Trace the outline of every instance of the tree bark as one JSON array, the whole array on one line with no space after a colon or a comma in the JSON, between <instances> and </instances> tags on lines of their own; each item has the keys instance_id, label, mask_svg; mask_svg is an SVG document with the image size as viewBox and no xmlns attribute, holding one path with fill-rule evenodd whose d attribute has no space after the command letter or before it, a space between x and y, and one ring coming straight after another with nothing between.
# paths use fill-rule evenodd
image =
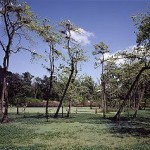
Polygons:
<instances>
[{"instance_id":1,"label":"tree bark","mask_svg":"<svg viewBox=\"0 0 150 150\"><path fill-rule=\"evenodd\" d=\"M45 115L48 122L48 112L49 102L51 95L52 91L53 81L54 67L54 49L53 45L50 45L50 52L49 56L50 66L50 72L51 70L50 75L49 88L48 93L48 97L46 103L46 111Z\"/></svg>"},{"instance_id":2,"label":"tree bark","mask_svg":"<svg viewBox=\"0 0 150 150\"><path fill-rule=\"evenodd\" d=\"M143 88L139 95L139 97L136 108L135 112L133 116L133 118L136 118L137 117L137 113L139 109L140 105L141 102L144 96L145 88Z\"/></svg>"},{"instance_id":3,"label":"tree bark","mask_svg":"<svg viewBox=\"0 0 150 150\"><path fill-rule=\"evenodd\" d=\"M4 100L5 103L4 112L3 114L2 112L2 117L1 122L3 123L8 122L8 97L7 84L7 80L6 82L7 75L9 64L9 57L10 51L9 51L11 43L11 39L10 42L8 44L7 49L5 53L5 56L3 60L3 68L4 72L2 73L4 73L3 80L3 84L1 97L2 105ZM3 106L1 108L3 111Z\"/></svg>"},{"instance_id":4,"label":"tree bark","mask_svg":"<svg viewBox=\"0 0 150 150\"><path fill-rule=\"evenodd\" d=\"M17 115L19 115L19 106L18 97L17 100Z\"/></svg>"},{"instance_id":5,"label":"tree bark","mask_svg":"<svg viewBox=\"0 0 150 150\"><path fill-rule=\"evenodd\" d=\"M4 111L1 122L3 123L7 123L8 121L8 97L7 84L5 79L7 78L4 78L4 96L3 94L4 97L5 107Z\"/></svg>"},{"instance_id":6,"label":"tree bark","mask_svg":"<svg viewBox=\"0 0 150 150\"><path fill-rule=\"evenodd\" d=\"M6 9L4 15L3 13L5 27L8 39L8 41L7 46L2 45L2 47L4 51L5 55L3 59L3 69L4 73L3 82L2 90L1 99L1 110L0 112L2 113L2 117L1 121L2 123L4 122L8 122L8 97L7 84L6 77L7 79L7 74L9 66L10 53L10 49L12 44L12 42L15 32L15 27L14 29L13 27L11 32L8 24L8 19L10 19L8 13L7 15ZM3 112L3 100L5 103L4 114Z\"/></svg>"},{"instance_id":7,"label":"tree bark","mask_svg":"<svg viewBox=\"0 0 150 150\"><path fill-rule=\"evenodd\" d=\"M127 93L124 100L123 101L119 109L113 119L117 121L121 120L120 119L120 116L123 109L126 104L127 100L128 100L131 93L136 83L139 79L141 75L145 70L150 69L150 66L146 66L144 67L140 70L133 83Z\"/></svg>"},{"instance_id":8,"label":"tree bark","mask_svg":"<svg viewBox=\"0 0 150 150\"><path fill-rule=\"evenodd\" d=\"M6 81L6 77L3 77L3 81L2 88L1 97L0 101L1 99L0 106L0 117L4 116L3 115L3 107L4 97L5 93L4 95L5 91L6 85L5 87ZM4 74L4 76L5 76L5 75Z\"/></svg>"},{"instance_id":9,"label":"tree bark","mask_svg":"<svg viewBox=\"0 0 150 150\"><path fill-rule=\"evenodd\" d=\"M146 109L147 101L145 98L144 105L144 111Z\"/></svg>"},{"instance_id":10,"label":"tree bark","mask_svg":"<svg viewBox=\"0 0 150 150\"><path fill-rule=\"evenodd\" d=\"M92 103L93 103L90 99L90 109L92 109Z\"/></svg>"},{"instance_id":11,"label":"tree bark","mask_svg":"<svg viewBox=\"0 0 150 150\"><path fill-rule=\"evenodd\" d=\"M103 98L103 118L106 118L106 96L105 83L104 72L103 74L104 70L104 55L103 53L103 57L102 68L102 83L103 95L102 100Z\"/></svg>"},{"instance_id":12,"label":"tree bark","mask_svg":"<svg viewBox=\"0 0 150 150\"><path fill-rule=\"evenodd\" d=\"M63 117L63 105L62 107L62 119Z\"/></svg>"},{"instance_id":13,"label":"tree bark","mask_svg":"<svg viewBox=\"0 0 150 150\"><path fill-rule=\"evenodd\" d=\"M65 117L69 118L71 110L71 100L69 100L68 109L67 116Z\"/></svg>"},{"instance_id":14,"label":"tree bark","mask_svg":"<svg viewBox=\"0 0 150 150\"><path fill-rule=\"evenodd\" d=\"M0 117L4 116L3 115L3 106L4 98L6 87L6 78L4 74L2 87L1 98L1 102L0 113Z\"/></svg>"}]
</instances>

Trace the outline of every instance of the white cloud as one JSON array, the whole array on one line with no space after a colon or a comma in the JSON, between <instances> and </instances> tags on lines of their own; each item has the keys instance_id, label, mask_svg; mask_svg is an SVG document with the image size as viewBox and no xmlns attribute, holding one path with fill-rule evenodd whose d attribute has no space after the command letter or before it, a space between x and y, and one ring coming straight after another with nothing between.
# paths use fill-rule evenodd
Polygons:
<instances>
[{"instance_id":1,"label":"white cloud","mask_svg":"<svg viewBox=\"0 0 150 150\"><path fill-rule=\"evenodd\" d=\"M105 53L104 56L105 60L106 60L113 56L113 55L109 53Z\"/></svg>"},{"instance_id":2,"label":"white cloud","mask_svg":"<svg viewBox=\"0 0 150 150\"><path fill-rule=\"evenodd\" d=\"M111 61L111 58L114 58L117 65L119 65L125 63L125 59L120 55L116 55L117 53L125 51L129 52L133 52L133 50L135 50L137 46L135 45L131 45L133 46L130 46L124 50L119 50L114 53L105 53L104 56L105 60L109 60L110 59Z\"/></svg>"},{"instance_id":3,"label":"white cloud","mask_svg":"<svg viewBox=\"0 0 150 150\"><path fill-rule=\"evenodd\" d=\"M91 32L85 31L84 29L80 28L79 27L78 32L71 31L71 35L73 39L79 43L84 46L90 44L91 43L90 40L91 37L94 37L94 34Z\"/></svg>"},{"instance_id":4,"label":"white cloud","mask_svg":"<svg viewBox=\"0 0 150 150\"><path fill-rule=\"evenodd\" d=\"M131 52L136 48L138 47L135 45L131 45L133 46L130 46L126 49L124 49L128 52Z\"/></svg>"},{"instance_id":5,"label":"white cloud","mask_svg":"<svg viewBox=\"0 0 150 150\"><path fill-rule=\"evenodd\" d=\"M118 65L123 64L125 63L125 59L120 56L120 58L116 60L116 64Z\"/></svg>"},{"instance_id":6,"label":"white cloud","mask_svg":"<svg viewBox=\"0 0 150 150\"><path fill-rule=\"evenodd\" d=\"M115 58L116 57L115 54L117 53L111 53L113 54L109 53L105 53L104 56L105 60L109 61L110 60L111 62L111 58ZM117 60L116 58L116 64L118 65L124 63L124 60L120 55Z\"/></svg>"},{"instance_id":7,"label":"white cloud","mask_svg":"<svg viewBox=\"0 0 150 150\"><path fill-rule=\"evenodd\" d=\"M123 50L119 50L115 53L117 53L125 51L129 53L133 52L137 47L136 45L132 45L127 48ZM121 55L117 57L120 58L116 60L116 63L117 65L125 63L125 60Z\"/></svg>"}]
</instances>

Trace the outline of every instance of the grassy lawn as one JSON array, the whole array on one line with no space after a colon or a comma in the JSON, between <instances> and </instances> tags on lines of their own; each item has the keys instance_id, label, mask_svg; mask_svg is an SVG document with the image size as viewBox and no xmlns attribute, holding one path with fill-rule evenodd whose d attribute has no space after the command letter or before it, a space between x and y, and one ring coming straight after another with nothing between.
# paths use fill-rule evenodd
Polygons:
<instances>
[{"instance_id":1,"label":"grassy lawn","mask_svg":"<svg viewBox=\"0 0 150 150\"><path fill-rule=\"evenodd\" d=\"M83 108L78 108L78 114L75 113L75 108L72 109L72 113L70 119L64 118L60 118L56 119L50 118L47 123L43 115L46 109L42 108L27 108L25 113L23 114L20 108L20 115L15 115L15 108L11 108L9 118L10 116L10 122L7 124L0 124L0 150L54 150L107 150L111 149L124 150L150 150L150 110L143 110L139 111L138 119L132 120L120 121L120 123L113 122L110 118L115 114L109 112L107 120L102 119L102 113L95 114L95 109ZM50 116L56 110L52 107L50 110Z\"/></svg>"}]
</instances>

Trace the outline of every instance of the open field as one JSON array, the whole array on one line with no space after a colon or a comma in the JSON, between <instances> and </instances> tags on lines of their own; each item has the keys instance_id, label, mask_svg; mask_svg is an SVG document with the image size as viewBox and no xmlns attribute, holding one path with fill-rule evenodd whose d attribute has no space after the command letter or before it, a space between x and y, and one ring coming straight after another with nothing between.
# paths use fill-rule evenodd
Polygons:
<instances>
[{"instance_id":1,"label":"open field","mask_svg":"<svg viewBox=\"0 0 150 150\"><path fill-rule=\"evenodd\" d=\"M76 108L77 110L77 112L82 113L86 113L95 114L95 107L93 107L93 109L88 108L90 107L79 107L75 108L77 107L72 107L71 110L72 113L76 113ZM25 110L26 113L45 113L45 107L27 107ZM49 107L49 114L52 114L56 112L57 107ZM15 107L13 107L9 109L10 114L11 113L15 113L17 111ZM69 107L64 107L63 111L65 112L63 113L66 113L68 108ZM23 111L23 107L22 107L19 109L21 113L25 112ZM61 114L62 110L60 107L60 112Z\"/></svg>"},{"instance_id":2,"label":"open field","mask_svg":"<svg viewBox=\"0 0 150 150\"><path fill-rule=\"evenodd\" d=\"M47 123L43 115L46 109L42 108L27 108L24 114L22 112L22 107L20 110L20 115L15 115L15 108L10 108L10 123L6 124L0 124L0 150L60 150L58 149L65 150L107 150L111 149L124 150L150 150L150 110L143 110L139 111L138 119L132 120L126 120L126 118L119 123L117 122L113 122L110 118L115 114L110 112L107 116L109 117L106 120L102 119L102 113L95 114L95 109L85 108L78 108L78 114L75 113L76 108L73 108L71 116L70 118L60 118L56 119L50 118ZM50 110L51 115L55 111L53 107Z\"/></svg>"}]
</instances>

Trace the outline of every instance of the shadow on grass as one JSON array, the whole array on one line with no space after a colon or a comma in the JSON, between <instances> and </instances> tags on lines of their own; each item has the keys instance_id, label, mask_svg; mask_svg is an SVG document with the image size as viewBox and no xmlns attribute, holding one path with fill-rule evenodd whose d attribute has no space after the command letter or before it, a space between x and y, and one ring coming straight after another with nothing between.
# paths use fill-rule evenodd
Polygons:
<instances>
[{"instance_id":1,"label":"shadow on grass","mask_svg":"<svg viewBox=\"0 0 150 150\"><path fill-rule=\"evenodd\" d=\"M10 116L11 120L9 121L13 122L17 122L29 124L37 124L37 123L42 125L46 124L57 123L71 123L78 122L84 124L82 123L95 124L103 124L107 126L111 134L112 133L121 134L123 135L128 134L132 136L149 137L150 137L150 117L147 115L150 113L147 109L147 111L141 111L141 113L136 119L125 117L127 116L123 116L119 122L114 122L113 119L112 120L114 114L108 114L106 119L103 119L101 114L89 114L85 113L77 114L70 114L72 115L68 118L65 117L66 114L64 114L64 118L61 118L61 114L58 115L60 116L56 119L53 118L53 114L50 114L48 121L47 123L47 121L44 114L36 113L27 113L18 115L14 114L11 114Z\"/></svg>"},{"instance_id":2,"label":"shadow on grass","mask_svg":"<svg viewBox=\"0 0 150 150\"><path fill-rule=\"evenodd\" d=\"M145 138L150 137L150 111L148 110L142 110L144 111L140 111L140 112L137 117L138 118L133 118L131 114L130 117L126 117L128 116L125 114L121 117L120 121L117 122L113 121L113 117L109 117L108 119L112 120L111 132L114 133L118 133L123 135L124 134L128 134L132 136L138 137L142 137Z\"/></svg>"},{"instance_id":3,"label":"shadow on grass","mask_svg":"<svg viewBox=\"0 0 150 150\"><path fill-rule=\"evenodd\" d=\"M53 118L54 114L50 114L49 117L48 121L47 123L47 119L46 119L44 114L38 113L28 113L17 115L15 113L11 113L10 116L10 122L19 122L32 124L35 123L39 123L44 124L44 123L48 124L53 123L61 123L59 122L68 123L72 123L77 122L81 123L98 124L104 124L109 122L112 120L107 119L103 119L101 115L97 114L96 115L94 114L80 113L82 114L71 114L69 118L66 117L66 115L65 113L63 119L60 113L58 117L59 118Z\"/></svg>"},{"instance_id":4,"label":"shadow on grass","mask_svg":"<svg viewBox=\"0 0 150 150\"><path fill-rule=\"evenodd\" d=\"M125 134L129 134L133 136L144 137L142 138L147 137L145 138L150 137L150 130L146 129L143 127L144 128L132 127L122 127L120 128L113 128L113 133Z\"/></svg>"}]
</instances>

